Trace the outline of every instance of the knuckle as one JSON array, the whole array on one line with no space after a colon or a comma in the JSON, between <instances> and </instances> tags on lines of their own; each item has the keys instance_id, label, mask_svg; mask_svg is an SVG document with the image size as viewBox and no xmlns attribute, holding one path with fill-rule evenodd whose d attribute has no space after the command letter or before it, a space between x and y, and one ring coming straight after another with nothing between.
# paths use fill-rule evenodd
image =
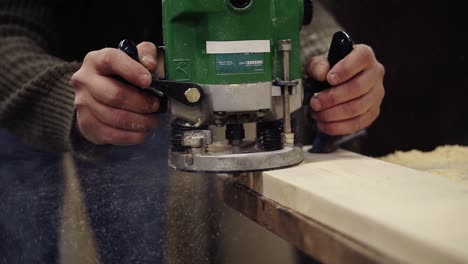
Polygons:
<instances>
[{"instance_id":1,"label":"knuckle","mask_svg":"<svg viewBox=\"0 0 468 264\"><path fill-rule=\"evenodd\" d=\"M94 144L99 144L102 142L95 137L95 131L97 131L96 125L88 119L82 117L78 112L77 119L77 125L80 132L87 140Z\"/></svg>"},{"instance_id":2,"label":"knuckle","mask_svg":"<svg viewBox=\"0 0 468 264\"><path fill-rule=\"evenodd\" d=\"M78 110L76 118L78 127L80 131L80 132L84 133L85 131L86 129L87 131L87 126L86 121L85 123L82 115Z\"/></svg>"},{"instance_id":3,"label":"knuckle","mask_svg":"<svg viewBox=\"0 0 468 264\"><path fill-rule=\"evenodd\" d=\"M378 95L377 100L379 101L376 101L380 104L383 100L385 96L386 91L385 90L383 86L379 86L378 89Z\"/></svg>"},{"instance_id":4,"label":"knuckle","mask_svg":"<svg viewBox=\"0 0 468 264\"><path fill-rule=\"evenodd\" d=\"M332 106L336 105L339 101L339 97L337 93L336 92L337 89L330 89L326 94L326 103L328 106Z\"/></svg>"},{"instance_id":5,"label":"knuckle","mask_svg":"<svg viewBox=\"0 0 468 264\"><path fill-rule=\"evenodd\" d=\"M89 61L94 61L98 56L99 52L97 51L90 51L92 52L88 52L85 56L83 62L86 63L91 62Z\"/></svg>"},{"instance_id":6,"label":"knuckle","mask_svg":"<svg viewBox=\"0 0 468 264\"><path fill-rule=\"evenodd\" d=\"M80 94L82 93L77 93L76 97L75 95L74 103L74 107L77 109L79 109L83 107L84 105L85 107L85 100L84 100L82 95Z\"/></svg>"},{"instance_id":7,"label":"knuckle","mask_svg":"<svg viewBox=\"0 0 468 264\"><path fill-rule=\"evenodd\" d=\"M128 124L128 118L120 111L114 110L116 109L111 109L111 110L104 113L102 117L104 119L105 119L108 124L114 127L121 127L126 124Z\"/></svg>"},{"instance_id":8,"label":"knuckle","mask_svg":"<svg viewBox=\"0 0 468 264\"><path fill-rule=\"evenodd\" d=\"M113 63L114 65L115 57L119 55L117 54L118 50L111 48L104 48L95 52L97 53L96 57L95 62L95 67L98 69L112 68Z\"/></svg>"},{"instance_id":9,"label":"knuckle","mask_svg":"<svg viewBox=\"0 0 468 264\"><path fill-rule=\"evenodd\" d=\"M102 52L102 56L101 61L102 65L112 65L113 59L114 61L115 54L113 49L109 48L105 48L101 50Z\"/></svg>"},{"instance_id":10,"label":"knuckle","mask_svg":"<svg viewBox=\"0 0 468 264\"><path fill-rule=\"evenodd\" d=\"M306 67L305 66L308 75L312 75L314 73L315 65L314 58L311 58L307 64Z\"/></svg>"},{"instance_id":11,"label":"knuckle","mask_svg":"<svg viewBox=\"0 0 468 264\"><path fill-rule=\"evenodd\" d=\"M324 63L319 63L317 64L316 64L313 70L313 73L317 80L321 81L325 81L327 77L328 69L328 65Z\"/></svg>"},{"instance_id":12,"label":"knuckle","mask_svg":"<svg viewBox=\"0 0 468 264\"><path fill-rule=\"evenodd\" d=\"M112 106L117 107L121 107L124 105L125 99L125 93L123 89L119 89L118 87L114 87L113 89L109 89L107 96L106 103Z\"/></svg>"},{"instance_id":13,"label":"knuckle","mask_svg":"<svg viewBox=\"0 0 468 264\"><path fill-rule=\"evenodd\" d=\"M146 69L151 72L155 70L156 70L157 66L157 64L156 60L152 59L147 59L146 58L142 59L142 62L141 62Z\"/></svg>"},{"instance_id":14,"label":"knuckle","mask_svg":"<svg viewBox=\"0 0 468 264\"><path fill-rule=\"evenodd\" d=\"M353 79L345 84L346 90L349 95L349 98L352 99L362 96L370 91L372 87L370 82L365 79L365 78L361 76L357 76L359 77Z\"/></svg>"},{"instance_id":15,"label":"knuckle","mask_svg":"<svg viewBox=\"0 0 468 264\"><path fill-rule=\"evenodd\" d=\"M361 48L362 59L366 62L369 63L373 61L375 57L373 49L370 46L366 45L362 45Z\"/></svg>"},{"instance_id":16,"label":"knuckle","mask_svg":"<svg viewBox=\"0 0 468 264\"><path fill-rule=\"evenodd\" d=\"M135 112L137 112L140 114L148 114L153 113L155 106L155 101L150 98L143 98L139 96L136 96L135 99L137 103L134 104L136 108L135 107Z\"/></svg>"},{"instance_id":17,"label":"knuckle","mask_svg":"<svg viewBox=\"0 0 468 264\"><path fill-rule=\"evenodd\" d=\"M383 78L384 77L386 72L385 68L382 64L378 62L377 65L377 71L379 75L379 76Z\"/></svg>"},{"instance_id":18,"label":"knuckle","mask_svg":"<svg viewBox=\"0 0 468 264\"><path fill-rule=\"evenodd\" d=\"M326 65L326 60L323 56L319 55L321 56L314 56L310 58L308 64L308 68L310 72L313 72L315 68L320 67L324 67L322 66Z\"/></svg>"},{"instance_id":19,"label":"knuckle","mask_svg":"<svg viewBox=\"0 0 468 264\"><path fill-rule=\"evenodd\" d=\"M373 53L372 53L368 51L367 51L363 53L363 61L364 61L368 64L370 64L373 60Z\"/></svg>"},{"instance_id":20,"label":"knuckle","mask_svg":"<svg viewBox=\"0 0 468 264\"><path fill-rule=\"evenodd\" d=\"M363 79L358 77L353 79L352 80L347 82L343 85L343 89L346 93L350 95L351 98L355 98L360 96L365 93L366 89L366 83L362 80Z\"/></svg>"},{"instance_id":21,"label":"knuckle","mask_svg":"<svg viewBox=\"0 0 468 264\"><path fill-rule=\"evenodd\" d=\"M153 43L148 41L145 41L141 42L138 46L139 48L148 49L156 51L156 45Z\"/></svg>"},{"instance_id":22,"label":"knuckle","mask_svg":"<svg viewBox=\"0 0 468 264\"><path fill-rule=\"evenodd\" d=\"M363 107L362 103L359 101L355 101L357 102L351 102L343 105L344 108L347 115L352 117L356 116L360 114L361 110Z\"/></svg>"},{"instance_id":23,"label":"knuckle","mask_svg":"<svg viewBox=\"0 0 468 264\"><path fill-rule=\"evenodd\" d=\"M85 80L87 80L81 75L83 75L81 70L79 70L73 74L70 79L70 84L76 89L82 86L83 85Z\"/></svg>"},{"instance_id":24,"label":"knuckle","mask_svg":"<svg viewBox=\"0 0 468 264\"><path fill-rule=\"evenodd\" d=\"M313 65L317 63L318 60L319 62L319 57L317 56L313 56L309 58L309 63L307 64L312 65Z\"/></svg>"},{"instance_id":25,"label":"knuckle","mask_svg":"<svg viewBox=\"0 0 468 264\"><path fill-rule=\"evenodd\" d=\"M372 47L368 45L364 45L364 47L370 55L374 56L374 51Z\"/></svg>"}]
</instances>

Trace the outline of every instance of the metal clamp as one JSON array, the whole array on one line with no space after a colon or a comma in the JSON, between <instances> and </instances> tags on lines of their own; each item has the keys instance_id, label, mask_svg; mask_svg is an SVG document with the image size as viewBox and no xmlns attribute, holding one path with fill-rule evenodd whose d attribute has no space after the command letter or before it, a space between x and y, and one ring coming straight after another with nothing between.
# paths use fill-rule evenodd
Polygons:
<instances>
[{"instance_id":1,"label":"metal clamp","mask_svg":"<svg viewBox=\"0 0 468 264\"><path fill-rule=\"evenodd\" d=\"M279 80L280 79L276 80L272 83L276 86L282 86L293 87L298 85L299 83L299 81L297 80L289 80L291 81Z\"/></svg>"}]
</instances>

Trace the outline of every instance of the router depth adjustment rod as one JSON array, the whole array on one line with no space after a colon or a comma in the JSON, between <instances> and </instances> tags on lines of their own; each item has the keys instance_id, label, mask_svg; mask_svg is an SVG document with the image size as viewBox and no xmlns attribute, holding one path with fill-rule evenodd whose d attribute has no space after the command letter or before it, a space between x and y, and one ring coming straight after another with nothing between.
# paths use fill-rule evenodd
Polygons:
<instances>
[{"instance_id":1,"label":"router depth adjustment rod","mask_svg":"<svg viewBox=\"0 0 468 264\"><path fill-rule=\"evenodd\" d=\"M292 45L291 40L287 39L288 40L280 40L278 43L279 52L280 50L283 54L283 81L279 83L281 83L283 98L283 125L282 142L284 146L294 146L294 135L291 131L290 102L290 88L298 84L290 82L290 58L289 53L292 49Z\"/></svg>"}]
</instances>

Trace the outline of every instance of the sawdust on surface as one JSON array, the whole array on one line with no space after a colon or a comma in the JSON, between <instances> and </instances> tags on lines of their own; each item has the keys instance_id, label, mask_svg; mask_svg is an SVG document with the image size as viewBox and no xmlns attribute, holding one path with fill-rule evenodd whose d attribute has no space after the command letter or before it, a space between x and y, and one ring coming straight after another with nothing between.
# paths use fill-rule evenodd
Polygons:
<instances>
[{"instance_id":1,"label":"sawdust on surface","mask_svg":"<svg viewBox=\"0 0 468 264\"><path fill-rule=\"evenodd\" d=\"M384 161L426 172L445 177L455 181L468 184L468 146L452 145L446 145L444 146L440 146L433 150L434 151L425 152L417 150L403 151L397 151L391 154L378 158Z\"/></svg>"}]
</instances>

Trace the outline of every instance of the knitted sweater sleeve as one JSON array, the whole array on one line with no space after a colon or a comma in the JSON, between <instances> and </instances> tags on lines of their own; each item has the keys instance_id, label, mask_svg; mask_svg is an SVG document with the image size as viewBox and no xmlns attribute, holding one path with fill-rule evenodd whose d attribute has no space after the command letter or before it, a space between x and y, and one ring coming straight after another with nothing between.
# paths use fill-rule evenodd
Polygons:
<instances>
[{"instance_id":1,"label":"knitted sweater sleeve","mask_svg":"<svg viewBox=\"0 0 468 264\"><path fill-rule=\"evenodd\" d=\"M61 152L78 150L73 147L72 140L77 141L81 145L84 141L77 132L73 133L74 113L74 89L69 83L72 74L80 68L80 62L68 62L52 55L51 51L55 45L53 13L48 0L42 1L10 0L0 0L0 126L7 129L25 142L44 148Z\"/></svg>"},{"instance_id":2,"label":"knitted sweater sleeve","mask_svg":"<svg viewBox=\"0 0 468 264\"><path fill-rule=\"evenodd\" d=\"M304 65L311 58L309 57L320 55L328 52L332 37L334 33L343 29L336 20L333 14L326 8L329 1L325 0L321 0L319 1L313 1L314 10L312 23L304 27L301 31L301 39L302 61Z\"/></svg>"}]
</instances>

